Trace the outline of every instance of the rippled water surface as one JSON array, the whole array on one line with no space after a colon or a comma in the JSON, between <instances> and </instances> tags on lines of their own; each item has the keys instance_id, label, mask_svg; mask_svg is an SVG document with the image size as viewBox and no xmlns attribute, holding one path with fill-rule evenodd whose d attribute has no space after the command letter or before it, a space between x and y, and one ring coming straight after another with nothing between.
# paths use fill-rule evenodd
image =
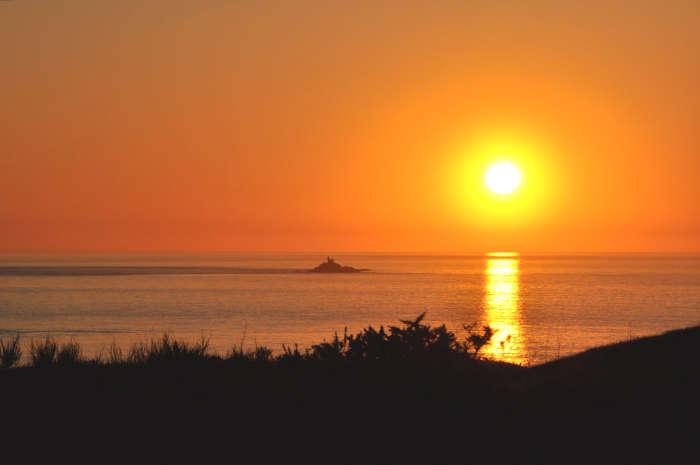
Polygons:
<instances>
[{"instance_id":1,"label":"rippled water surface","mask_svg":"<svg viewBox=\"0 0 700 465\"><path fill-rule=\"evenodd\" d=\"M535 363L598 345L700 323L700 257L679 255L537 256L502 254L479 256L338 255L341 263L372 270L366 273L325 275L304 272L326 257L315 255L265 255L222 255L202 257L0 257L0 335L20 332L26 341L49 333L58 338L79 340L89 354L99 352L114 341L123 345L152 338L166 331L186 339L209 336L215 349L223 351L235 344L266 345L280 351L282 344L307 346L344 330L355 331L369 325L393 324L427 311L427 320L460 331L464 323L487 323L498 331L487 352L490 357L521 363Z\"/></svg>"}]
</instances>

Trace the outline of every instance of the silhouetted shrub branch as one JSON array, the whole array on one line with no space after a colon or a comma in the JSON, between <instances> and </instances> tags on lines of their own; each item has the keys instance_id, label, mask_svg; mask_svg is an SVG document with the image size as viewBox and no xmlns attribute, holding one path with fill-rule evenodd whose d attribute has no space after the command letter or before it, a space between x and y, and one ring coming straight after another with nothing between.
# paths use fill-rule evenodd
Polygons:
<instances>
[{"instance_id":1,"label":"silhouetted shrub branch","mask_svg":"<svg viewBox=\"0 0 700 465\"><path fill-rule=\"evenodd\" d=\"M478 358L478 355L481 349L489 343L494 334L494 330L490 327L486 325L482 326L482 333L480 334L474 331L476 324L462 326L468 334L464 343L463 350L471 354L473 358Z\"/></svg>"},{"instance_id":2,"label":"silhouetted shrub branch","mask_svg":"<svg viewBox=\"0 0 700 465\"><path fill-rule=\"evenodd\" d=\"M30 344L30 357L32 366L37 367L45 367L55 365L56 355L58 351L58 345L56 341L48 335L44 341L36 341L32 340Z\"/></svg>"},{"instance_id":3,"label":"silhouetted shrub branch","mask_svg":"<svg viewBox=\"0 0 700 465\"><path fill-rule=\"evenodd\" d=\"M20 336L18 334L11 338L0 338L0 366L4 369L8 369L12 367L20 361L22 354L20 343Z\"/></svg>"},{"instance_id":4,"label":"silhouetted shrub branch","mask_svg":"<svg viewBox=\"0 0 700 465\"><path fill-rule=\"evenodd\" d=\"M401 320L402 326L390 326L387 333L382 325L378 331L371 326L354 335L347 335L347 331L341 340L336 333L332 341L313 345L308 357L323 360L446 360L456 358L477 358L480 349L490 341L494 331L488 326L483 326L483 333L479 334L473 331L474 325L464 327L468 334L466 340L460 343L454 333L448 330L444 324L437 327L432 327L423 323L425 312L413 320Z\"/></svg>"}]
</instances>

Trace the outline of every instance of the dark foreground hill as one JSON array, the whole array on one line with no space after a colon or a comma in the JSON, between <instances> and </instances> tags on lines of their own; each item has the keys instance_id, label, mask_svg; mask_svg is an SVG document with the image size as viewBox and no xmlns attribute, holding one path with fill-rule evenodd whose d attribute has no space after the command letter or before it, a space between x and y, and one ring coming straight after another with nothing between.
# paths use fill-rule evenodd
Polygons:
<instances>
[{"instance_id":1,"label":"dark foreground hill","mask_svg":"<svg viewBox=\"0 0 700 465\"><path fill-rule=\"evenodd\" d=\"M596 349L532 368L481 361L465 352L454 355L456 341L443 341L445 334L420 324L397 336L372 330L356 337L315 346L313 355L288 352L288 359L271 361L269 353L212 357L165 357L135 360L109 364L84 363L15 368L0 372L0 447L3 458L20 457L19 463L119 462L124 463L424 463L697 463L699 450L700 326ZM424 352L404 353L417 347L430 347ZM440 351L449 346L453 352Z\"/></svg>"}]
</instances>

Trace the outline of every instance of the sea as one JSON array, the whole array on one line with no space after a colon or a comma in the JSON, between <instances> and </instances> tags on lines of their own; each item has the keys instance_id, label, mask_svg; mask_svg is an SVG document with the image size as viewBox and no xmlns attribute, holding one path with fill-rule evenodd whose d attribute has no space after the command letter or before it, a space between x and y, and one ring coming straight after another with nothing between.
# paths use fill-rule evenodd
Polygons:
<instances>
[{"instance_id":1,"label":"sea","mask_svg":"<svg viewBox=\"0 0 700 465\"><path fill-rule=\"evenodd\" d=\"M506 252L500 253L463 255L375 254L334 254L337 262L369 271L349 274L320 274L307 271L326 259L323 254L240 254L145 256L0 256L0 338L19 334L27 354L29 342L50 336L60 341L78 341L86 355L104 354L113 343L127 349L132 344L160 338L165 333L191 342L208 337L212 349L223 354L233 348L266 346L279 353L286 346L303 348L369 327L390 326L425 315L426 324L445 325L461 338L487 324L496 331L491 343L482 350L485 357L525 365L538 364L597 346L700 324L700 256L647 254L567 255L533 255Z\"/></svg>"}]
</instances>

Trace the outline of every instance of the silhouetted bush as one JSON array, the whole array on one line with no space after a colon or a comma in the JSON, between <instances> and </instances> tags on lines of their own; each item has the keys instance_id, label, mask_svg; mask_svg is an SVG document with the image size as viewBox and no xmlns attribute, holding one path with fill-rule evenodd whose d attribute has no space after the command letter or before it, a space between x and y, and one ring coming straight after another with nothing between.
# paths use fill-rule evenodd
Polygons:
<instances>
[{"instance_id":1,"label":"silhouetted bush","mask_svg":"<svg viewBox=\"0 0 700 465\"><path fill-rule=\"evenodd\" d=\"M76 342L71 341L65 344L61 344L56 354L56 358L55 363L58 365L65 366L76 365L81 362L81 349L80 345Z\"/></svg>"},{"instance_id":2,"label":"silhouetted bush","mask_svg":"<svg viewBox=\"0 0 700 465\"><path fill-rule=\"evenodd\" d=\"M149 350L147 345L141 342L135 344L130 347L126 358L126 362L130 364L145 364L148 360Z\"/></svg>"},{"instance_id":3,"label":"silhouetted bush","mask_svg":"<svg viewBox=\"0 0 700 465\"><path fill-rule=\"evenodd\" d=\"M293 350L290 346L282 345L283 352L275 358L277 361L283 363L294 363L301 362L310 358L310 352L308 348L303 352L299 351L298 345L295 344Z\"/></svg>"},{"instance_id":4,"label":"silhouetted bush","mask_svg":"<svg viewBox=\"0 0 700 465\"><path fill-rule=\"evenodd\" d=\"M58 345L56 341L48 335L44 341L37 342L33 340L31 341L30 350L31 365L35 367L42 367L51 366L55 364L57 352L58 352Z\"/></svg>"},{"instance_id":5,"label":"silhouetted bush","mask_svg":"<svg viewBox=\"0 0 700 465\"><path fill-rule=\"evenodd\" d=\"M315 359L329 361L339 361L348 358L349 339L346 331L342 340L339 338L337 333L335 333L334 338L331 342L324 342L311 346L311 357Z\"/></svg>"},{"instance_id":6,"label":"silhouetted bush","mask_svg":"<svg viewBox=\"0 0 700 465\"><path fill-rule=\"evenodd\" d=\"M296 345L292 348L284 346L281 354L277 355L268 347L258 346L250 350L244 349L243 344L230 350L224 358L227 362L265 364L282 364L314 362L402 361L438 361L471 360L478 358L480 350L490 342L494 332L489 326L483 326L481 334L475 331L475 325L465 325L466 337L460 342L455 334L442 325L434 327L424 323L425 312L413 320L401 320L402 325L376 329L370 326L355 334L348 334L346 329L342 338L336 333L330 342L322 342L302 351ZM31 341L30 353L31 365L37 367L57 365L64 366L83 364L123 364L140 365L163 362L222 360L221 356L209 353L209 340L203 337L193 344L173 338L167 332L159 339L146 343L136 343L125 353L114 342L107 350L106 358L101 354L89 360L81 358L81 346L73 341L59 345L51 336L40 342ZM0 341L0 360L5 368L15 365L22 356L18 336L13 339Z\"/></svg>"},{"instance_id":7,"label":"silhouetted bush","mask_svg":"<svg viewBox=\"0 0 700 465\"><path fill-rule=\"evenodd\" d=\"M125 362L123 350L113 341L107 350L107 363L112 364L120 364Z\"/></svg>"},{"instance_id":8,"label":"silhouetted bush","mask_svg":"<svg viewBox=\"0 0 700 465\"><path fill-rule=\"evenodd\" d=\"M476 358L480 349L491 340L494 331L489 327L484 325L482 334L474 333L473 326L465 326L468 336L464 342L459 343L454 333L447 330L445 325L434 327L423 323L425 312L413 320L401 320L402 326L390 326L388 333L382 325L378 331L371 326L354 335L347 335L347 330L342 340L336 333L332 341L313 345L309 357L320 360L447 360L457 358Z\"/></svg>"},{"instance_id":9,"label":"silhouetted bush","mask_svg":"<svg viewBox=\"0 0 700 465\"><path fill-rule=\"evenodd\" d=\"M482 332L481 334L474 332L475 324L463 326L468 335L467 336L465 341L462 346L463 350L471 354L473 358L478 358L478 355L481 349L489 343L493 336L494 330L488 326L482 326Z\"/></svg>"},{"instance_id":10,"label":"silhouetted bush","mask_svg":"<svg viewBox=\"0 0 700 465\"><path fill-rule=\"evenodd\" d=\"M18 334L11 338L0 338L0 366L4 369L9 369L20 361L22 354L20 343L20 336Z\"/></svg>"},{"instance_id":11,"label":"silhouetted bush","mask_svg":"<svg viewBox=\"0 0 700 465\"><path fill-rule=\"evenodd\" d=\"M453 333L447 330L444 324L438 327L434 328L422 323L426 313L422 313L414 320L401 320L405 327L390 326L390 334L387 338L389 358L409 358L443 358L453 354L462 355L460 348Z\"/></svg>"},{"instance_id":12,"label":"silhouetted bush","mask_svg":"<svg viewBox=\"0 0 700 465\"><path fill-rule=\"evenodd\" d=\"M246 350L241 347L234 347L226 354L226 360L232 362L247 362L266 363L274 361L273 351L267 347L263 346L257 346L252 350Z\"/></svg>"},{"instance_id":13,"label":"silhouetted bush","mask_svg":"<svg viewBox=\"0 0 700 465\"><path fill-rule=\"evenodd\" d=\"M166 332L160 340L153 340L148 347L142 344L133 346L128 355L128 361L132 363L153 363L169 361L185 361L202 360L210 358L209 351L209 340L203 337L197 343L190 343L171 338Z\"/></svg>"},{"instance_id":14,"label":"silhouetted bush","mask_svg":"<svg viewBox=\"0 0 700 465\"><path fill-rule=\"evenodd\" d=\"M273 354L272 350L264 346L260 346L255 348L253 355L254 360L258 362L268 362L273 359L272 354Z\"/></svg>"}]
</instances>

